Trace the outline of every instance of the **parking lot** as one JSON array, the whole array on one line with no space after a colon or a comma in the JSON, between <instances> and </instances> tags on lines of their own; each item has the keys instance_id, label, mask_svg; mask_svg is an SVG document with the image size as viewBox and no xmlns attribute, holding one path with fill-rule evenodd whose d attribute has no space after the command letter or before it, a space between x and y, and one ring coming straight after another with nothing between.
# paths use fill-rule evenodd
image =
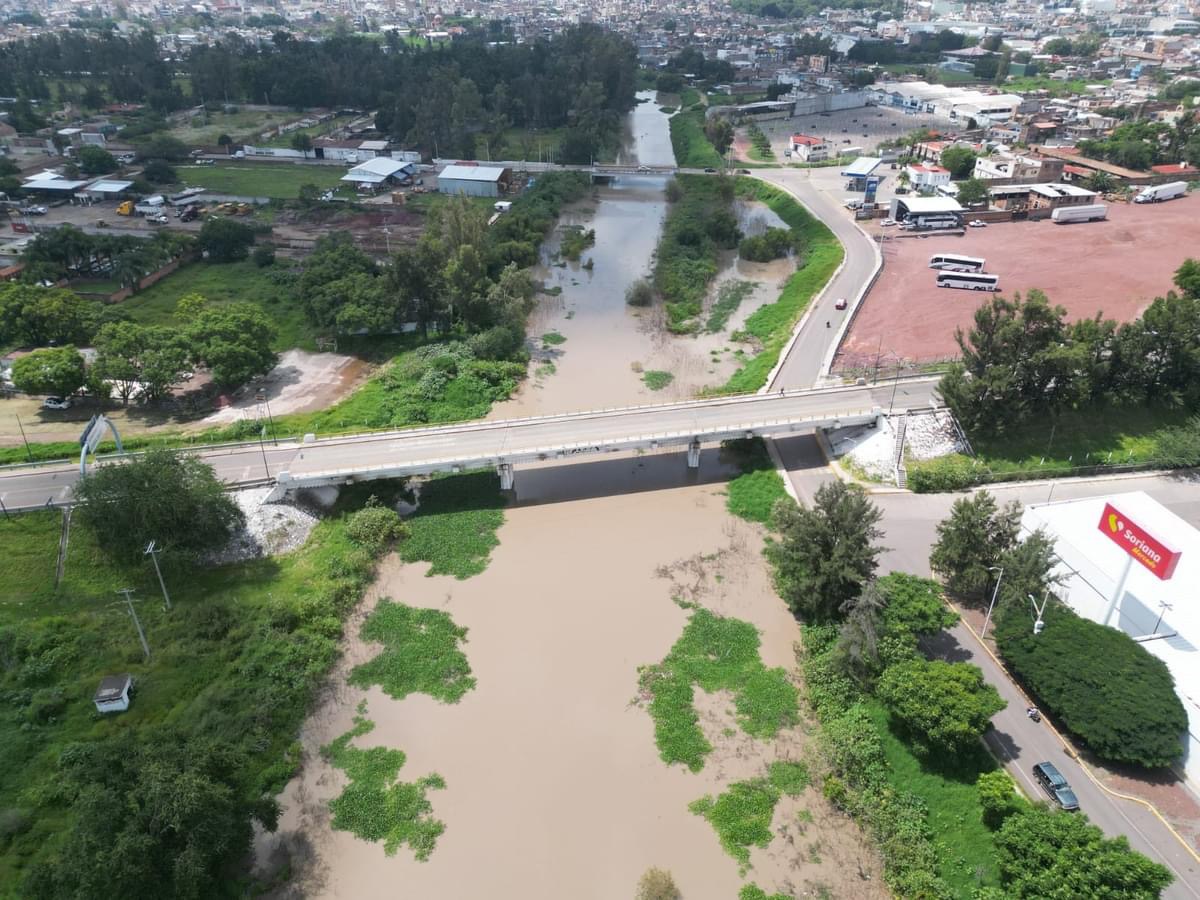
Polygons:
<instances>
[{"instance_id":1,"label":"parking lot","mask_svg":"<svg viewBox=\"0 0 1200 900\"><path fill-rule=\"evenodd\" d=\"M778 160L784 161L783 151L789 148L789 136L798 133L828 139L839 148L855 146L863 148L865 154L869 154L882 142L891 140L920 128L928 128L939 131L951 130L951 124L944 119L928 114L908 114L896 108L872 106L821 114L761 122L760 127L772 141L772 147Z\"/></svg>"},{"instance_id":2,"label":"parking lot","mask_svg":"<svg viewBox=\"0 0 1200 900\"><path fill-rule=\"evenodd\" d=\"M1200 246L1200 194L1179 200L1145 205L1110 203L1107 221L1059 225L1050 221L1003 223L967 230L964 236L899 237L894 229L883 229L884 270L863 303L835 358L834 371L872 367L879 356L887 369L898 360L919 363L956 357L955 328L970 329L976 308L991 297L990 292L937 288L936 271L927 267L930 256L941 251L986 258L985 271L1000 276L999 290L1008 297L1037 288L1045 292L1052 303L1065 307L1071 321L1100 314L1123 322L1137 317L1153 299L1171 290L1174 270Z\"/></svg>"}]
</instances>

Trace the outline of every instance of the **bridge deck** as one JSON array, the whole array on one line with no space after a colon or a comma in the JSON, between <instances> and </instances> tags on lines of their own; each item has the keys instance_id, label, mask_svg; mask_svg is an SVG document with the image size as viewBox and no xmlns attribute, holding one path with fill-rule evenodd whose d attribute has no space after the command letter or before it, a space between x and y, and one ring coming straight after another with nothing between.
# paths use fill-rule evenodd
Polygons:
<instances>
[{"instance_id":1,"label":"bridge deck","mask_svg":"<svg viewBox=\"0 0 1200 900\"><path fill-rule=\"evenodd\" d=\"M760 436L871 422L888 403L890 387L858 387L755 395L490 422L403 431L353 442L318 442L306 444L278 476L281 485L300 486L413 475L464 468L502 465L659 446L682 446L754 435Z\"/></svg>"}]
</instances>

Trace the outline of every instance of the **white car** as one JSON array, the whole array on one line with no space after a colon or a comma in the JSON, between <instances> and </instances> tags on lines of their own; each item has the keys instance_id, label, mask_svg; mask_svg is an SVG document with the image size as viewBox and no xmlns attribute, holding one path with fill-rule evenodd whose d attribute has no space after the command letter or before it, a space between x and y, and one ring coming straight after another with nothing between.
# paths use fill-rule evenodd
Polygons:
<instances>
[{"instance_id":1,"label":"white car","mask_svg":"<svg viewBox=\"0 0 1200 900\"><path fill-rule=\"evenodd\" d=\"M65 410L71 408L71 398L60 398L55 396L51 396L44 399L42 406L44 409L55 410Z\"/></svg>"},{"instance_id":2,"label":"white car","mask_svg":"<svg viewBox=\"0 0 1200 900\"><path fill-rule=\"evenodd\" d=\"M976 219L971 221L968 223L969 227L974 228L979 228L986 227L986 223L984 221Z\"/></svg>"},{"instance_id":3,"label":"white car","mask_svg":"<svg viewBox=\"0 0 1200 900\"><path fill-rule=\"evenodd\" d=\"M885 218L879 222L881 227L888 227L897 225L897 220L890 218Z\"/></svg>"},{"instance_id":4,"label":"white car","mask_svg":"<svg viewBox=\"0 0 1200 900\"><path fill-rule=\"evenodd\" d=\"M48 211L47 207L43 206L38 206L28 206L22 209L21 212L26 215L35 215L37 216L46 215Z\"/></svg>"}]
</instances>

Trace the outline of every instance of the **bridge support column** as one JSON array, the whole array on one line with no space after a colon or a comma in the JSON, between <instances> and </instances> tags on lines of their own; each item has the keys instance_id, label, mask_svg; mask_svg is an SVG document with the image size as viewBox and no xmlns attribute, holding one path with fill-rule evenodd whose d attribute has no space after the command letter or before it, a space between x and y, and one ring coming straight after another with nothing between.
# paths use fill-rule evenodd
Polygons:
<instances>
[{"instance_id":1,"label":"bridge support column","mask_svg":"<svg viewBox=\"0 0 1200 900\"><path fill-rule=\"evenodd\" d=\"M699 440L694 440L688 445L687 458L687 464L689 468L698 468L700 464L700 459L701 445Z\"/></svg>"},{"instance_id":2,"label":"bridge support column","mask_svg":"<svg viewBox=\"0 0 1200 900\"><path fill-rule=\"evenodd\" d=\"M501 489L506 491L513 490L515 482L515 477L512 464L502 464L497 465L497 472L499 476Z\"/></svg>"}]
</instances>

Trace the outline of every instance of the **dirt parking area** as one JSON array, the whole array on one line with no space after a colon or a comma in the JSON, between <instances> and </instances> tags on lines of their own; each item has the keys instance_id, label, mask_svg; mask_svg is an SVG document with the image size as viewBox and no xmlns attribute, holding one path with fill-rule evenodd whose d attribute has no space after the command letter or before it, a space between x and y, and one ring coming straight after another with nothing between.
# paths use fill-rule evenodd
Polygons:
<instances>
[{"instance_id":1,"label":"dirt parking area","mask_svg":"<svg viewBox=\"0 0 1200 900\"><path fill-rule=\"evenodd\" d=\"M862 147L865 153L872 152L882 142L889 141L920 128L926 128L941 132L952 130L951 124L944 119L923 113L908 114L896 108L871 106L759 123L760 127L768 136L778 159L784 161L783 150L788 149L790 135L799 133L829 139L837 148Z\"/></svg>"},{"instance_id":2,"label":"dirt parking area","mask_svg":"<svg viewBox=\"0 0 1200 900\"><path fill-rule=\"evenodd\" d=\"M835 372L872 365L879 354L893 366L895 360L929 362L958 356L955 328L969 329L975 309L991 296L987 292L937 288L928 260L934 253L949 252L986 258L985 271L999 275L1001 292L1008 297L1040 288L1054 304L1064 306L1071 321L1101 314L1124 322L1137 317L1153 299L1172 289L1173 273L1188 256L1200 255L1200 195L1165 203L1141 205L1110 203L1107 221L1059 225L1050 221L1003 223L966 231L966 235L919 238L894 236L895 229L884 229L884 269L858 312L836 356Z\"/></svg>"}]
</instances>

